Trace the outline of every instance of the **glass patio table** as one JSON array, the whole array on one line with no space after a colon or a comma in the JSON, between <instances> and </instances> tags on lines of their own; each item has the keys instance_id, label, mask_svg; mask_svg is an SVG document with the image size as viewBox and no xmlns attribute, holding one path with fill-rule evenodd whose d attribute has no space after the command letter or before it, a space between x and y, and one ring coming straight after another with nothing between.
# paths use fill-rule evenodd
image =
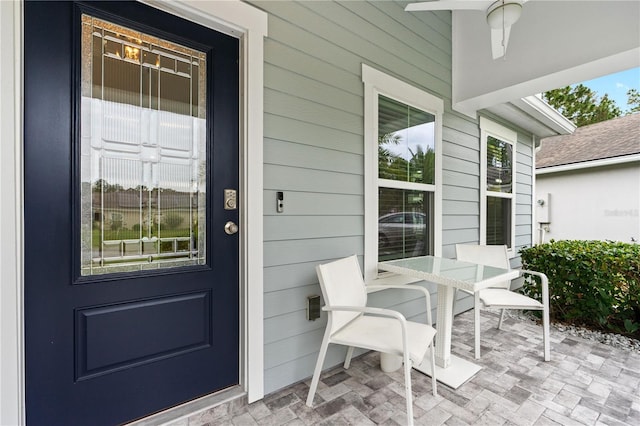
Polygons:
<instances>
[{"instance_id":1,"label":"glass patio table","mask_svg":"<svg viewBox=\"0 0 640 426\"><path fill-rule=\"evenodd\" d=\"M438 284L437 298L436 345L436 376L437 380L453 388L457 388L471 378L482 368L478 365L451 354L451 340L453 321L453 306L456 289L460 289L472 292L476 292L500 282L511 280L518 277L518 271L499 268L451 259L432 256L419 257L379 262L378 269L408 276L418 279ZM413 368L431 376L429 357L425 355L425 362Z\"/></svg>"}]
</instances>

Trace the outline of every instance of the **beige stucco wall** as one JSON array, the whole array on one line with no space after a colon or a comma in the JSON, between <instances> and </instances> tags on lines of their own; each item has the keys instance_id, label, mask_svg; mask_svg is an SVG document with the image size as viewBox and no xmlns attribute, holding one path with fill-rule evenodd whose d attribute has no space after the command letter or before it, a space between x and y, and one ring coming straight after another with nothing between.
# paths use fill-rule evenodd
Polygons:
<instances>
[{"instance_id":1,"label":"beige stucco wall","mask_svg":"<svg viewBox=\"0 0 640 426\"><path fill-rule=\"evenodd\" d=\"M589 239L631 242L631 239L640 240L640 162L636 162L547 174L536 175L536 189L537 199L544 198L545 194L549 194L548 210L549 220L548 230L543 241L570 239ZM537 241L540 242L540 232L537 232Z\"/></svg>"}]
</instances>

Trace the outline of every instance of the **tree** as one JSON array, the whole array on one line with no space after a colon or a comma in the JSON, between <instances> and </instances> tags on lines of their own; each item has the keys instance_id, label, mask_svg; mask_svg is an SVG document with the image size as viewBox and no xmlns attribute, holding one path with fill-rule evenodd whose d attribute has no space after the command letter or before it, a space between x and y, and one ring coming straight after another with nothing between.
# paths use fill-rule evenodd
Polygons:
<instances>
[{"instance_id":1,"label":"tree","mask_svg":"<svg viewBox=\"0 0 640 426\"><path fill-rule=\"evenodd\" d=\"M378 143L378 156L379 178L395 180L402 180L406 179L407 161L397 154L390 151L386 146L399 144L401 140L401 136L396 133L388 133L383 135L379 136Z\"/></svg>"},{"instance_id":2,"label":"tree","mask_svg":"<svg viewBox=\"0 0 640 426\"><path fill-rule=\"evenodd\" d=\"M389 133L379 136L378 143L378 160L379 178L386 179L430 184L434 184L435 168L435 151L427 145L426 152L419 144L415 149L416 153L408 147L408 152L411 156L408 161L400 155L391 151L388 147L392 145L399 145L403 138L397 133Z\"/></svg>"},{"instance_id":3,"label":"tree","mask_svg":"<svg viewBox=\"0 0 640 426\"><path fill-rule=\"evenodd\" d=\"M124 189L121 185L117 184L111 184L107 181L104 179L99 179L94 183L93 190L94 192L98 192L103 191L106 193L110 192L114 192L123 191Z\"/></svg>"},{"instance_id":4,"label":"tree","mask_svg":"<svg viewBox=\"0 0 640 426\"><path fill-rule=\"evenodd\" d=\"M544 99L553 107L579 127L600 122L621 116L622 112L615 102L606 94L600 98L589 88L581 84L572 87L568 86L558 89L551 90L544 93Z\"/></svg>"},{"instance_id":5,"label":"tree","mask_svg":"<svg viewBox=\"0 0 640 426\"><path fill-rule=\"evenodd\" d=\"M629 89L627 93L628 98L627 105L630 107L627 113L627 114L640 112L640 91L639 93L637 89Z\"/></svg>"}]
</instances>

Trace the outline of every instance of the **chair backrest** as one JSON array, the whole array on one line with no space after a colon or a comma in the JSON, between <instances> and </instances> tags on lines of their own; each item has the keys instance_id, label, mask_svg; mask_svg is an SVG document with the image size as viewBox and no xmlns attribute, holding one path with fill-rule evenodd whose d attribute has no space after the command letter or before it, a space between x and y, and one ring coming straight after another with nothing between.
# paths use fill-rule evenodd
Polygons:
<instances>
[{"instance_id":1,"label":"chair backrest","mask_svg":"<svg viewBox=\"0 0 640 426\"><path fill-rule=\"evenodd\" d=\"M366 305L367 295L363 278L356 255L355 255L325 264L317 265L316 269L325 302L327 306L353 306L362 307ZM331 320L331 333L337 331L360 314L347 312L330 312Z\"/></svg>"},{"instance_id":2,"label":"chair backrest","mask_svg":"<svg viewBox=\"0 0 640 426\"><path fill-rule=\"evenodd\" d=\"M456 255L458 260L507 269L511 269L506 245L474 245L456 244ZM505 282L496 284L491 287L510 288L510 281Z\"/></svg>"}]
</instances>

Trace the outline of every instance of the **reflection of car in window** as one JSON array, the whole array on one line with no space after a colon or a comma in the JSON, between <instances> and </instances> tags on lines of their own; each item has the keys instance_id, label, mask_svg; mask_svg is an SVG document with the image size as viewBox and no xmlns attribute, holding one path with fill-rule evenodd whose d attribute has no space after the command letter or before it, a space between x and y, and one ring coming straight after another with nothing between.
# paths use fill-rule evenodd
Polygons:
<instances>
[{"instance_id":1,"label":"reflection of car in window","mask_svg":"<svg viewBox=\"0 0 640 426\"><path fill-rule=\"evenodd\" d=\"M402 255L408 252L410 253L418 251L415 255L423 254L426 229L426 214L418 212L398 212L384 215L379 218L379 223L378 227L379 235L379 254L383 256L386 255Z\"/></svg>"}]
</instances>

